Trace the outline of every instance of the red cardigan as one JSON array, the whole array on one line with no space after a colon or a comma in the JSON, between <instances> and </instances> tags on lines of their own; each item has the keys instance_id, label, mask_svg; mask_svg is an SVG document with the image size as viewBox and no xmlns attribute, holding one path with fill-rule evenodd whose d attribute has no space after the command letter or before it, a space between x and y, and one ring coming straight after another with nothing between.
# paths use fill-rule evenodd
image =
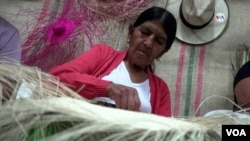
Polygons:
<instances>
[{"instance_id":1,"label":"red cardigan","mask_svg":"<svg viewBox=\"0 0 250 141\"><path fill-rule=\"evenodd\" d=\"M106 45L101 44L97 44L92 48L84 53L73 60L59 66L57 66L51 69L50 73L55 76L59 77L60 81L69 85L70 88L77 92L84 97L90 99L97 97L106 97L106 90L108 85L112 82L100 79L104 76L108 74L122 62L126 56L127 51L118 51L111 47ZM167 84L161 79L155 75L148 68L147 74L148 74L151 96L152 113L159 115L166 116L171 116L171 104L170 93ZM84 86L83 90L81 88Z\"/></svg>"}]
</instances>

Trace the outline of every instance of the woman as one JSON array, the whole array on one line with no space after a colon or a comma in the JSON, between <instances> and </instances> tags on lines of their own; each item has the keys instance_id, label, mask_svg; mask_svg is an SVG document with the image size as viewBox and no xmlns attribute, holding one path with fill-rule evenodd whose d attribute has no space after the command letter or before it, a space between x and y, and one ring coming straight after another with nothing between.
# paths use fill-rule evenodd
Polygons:
<instances>
[{"instance_id":1,"label":"woman","mask_svg":"<svg viewBox=\"0 0 250 141\"><path fill-rule=\"evenodd\" d=\"M240 67L236 74L234 78L233 84L234 100L234 101L236 105L233 106L233 110L223 109L216 110L210 111L204 115L206 117L211 116L226 115L231 116L236 118L245 119L250 119L249 113L250 103L250 91L249 87L250 83L250 61L247 61Z\"/></svg>"},{"instance_id":2,"label":"woman","mask_svg":"<svg viewBox=\"0 0 250 141\"><path fill-rule=\"evenodd\" d=\"M20 34L16 27L2 17L0 15L0 64L7 63L5 64L12 65L19 65L21 60L21 43ZM2 87L2 89L0 91L0 96L2 93L4 98L8 98L10 97L10 93L12 90L8 85L7 82L2 82L4 81L0 80L0 87ZM11 80L9 80L9 82L7 79L5 80L9 83L15 83ZM7 77L8 74L6 73L2 76L0 77Z\"/></svg>"},{"instance_id":3,"label":"woman","mask_svg":"<svg viewBox=\"0 0 250 141\"><path fill-rule=\"evenodd\" d=\"M129 47L127 51L118 51L109 46L101 44L96 45L78 57L71 61L60 66L53 67L50 73L60 78L60 81L65 83L74 90L84 97L90 99L98 101L111 103L108 105L114 105L118 108L155 114L165 116L171 116L171 102L169 90L166 83L152 72L151 65L155 59L160 58L163 54L169 50L175 38L176 30L176 21L172 14L163 8L157 7L151 7L143 12L137 19L134 24L129 27L128 40Z\"/></svg>"},{"instance_id":4,"label":"woman","mask_svg":"<svg viewBox=\"0 0 250 141\"><path fill-rule=\"evenodd\" d=\"M233 85L234 91L234 99L236 104L242 108L249 108L250 106L250 91L249 87L250 81L250 61L247 61L238 71L235 76ZM234 109L234 111L240 110L239 108L235 106Z\"/></svg>"},{"instance_id":5,"label":"woman","mask_svg":"<svg viewBox=\"0 0 250 141\"><path fill-rule=\"evenodd\" d=\"M16 27L15 27L7 21L4 18L0 17L0 60L4 60L9 62L19 63L21 60L21 42L19 32Z\"/></svg>"}]
</instances>

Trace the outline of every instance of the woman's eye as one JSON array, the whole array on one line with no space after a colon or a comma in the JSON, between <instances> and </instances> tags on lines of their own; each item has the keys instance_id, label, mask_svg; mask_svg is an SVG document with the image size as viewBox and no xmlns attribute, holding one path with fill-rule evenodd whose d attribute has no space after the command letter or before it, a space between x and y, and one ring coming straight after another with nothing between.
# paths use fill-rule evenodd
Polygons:
<instances>
[{"instance_id":1,"label":"woman's eye","mask_svg":"<svg viewBox=\"0 0 250 141\"><path fill-rule=\"evenodd\" d=\"M141 31L141 33L146 35L150 34L150 31L144 28L143 28L139 31Z\"/></svg>"},{"instance_id":2,"label":"woman's eye","mask_svg":"<svg viewBox=\"0 0 250 141\"><path fill-rule=\"evenodd\" d=\"M144 30L141 30L141 33L146 35L150 33L149 32Z\"/></svg>"},{"instance_id":3,"label":"woman's eye","mask_svg":"<svg viewBox=\"0 0 250 141\"><path fill-rule=\"evenodd\" d=\"M163 41L159 40L157 40L158 45L159 44L163 44Z\"/></svg>"},{"instance_id":4,"label":"woman's eye","mask_svg":"<svg viewBox=\"0 0 250 141\"><path fill-rule=\"evenodd\" d=\"M166 42L165 41L161 39L157 39L159 40L156 40L158 44L162 45Z\"/></svg>"}]
</instances>

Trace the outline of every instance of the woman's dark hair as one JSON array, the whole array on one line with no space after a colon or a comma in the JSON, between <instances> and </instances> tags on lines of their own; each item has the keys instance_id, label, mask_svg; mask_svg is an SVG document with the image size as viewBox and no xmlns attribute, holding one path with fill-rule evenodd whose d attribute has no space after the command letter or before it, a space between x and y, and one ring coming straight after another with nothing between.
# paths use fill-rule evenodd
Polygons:
<instances>
[{"instance_id":1,"label":"woman's dark hair","mask_svg":"<svg viewBox=\"0 0 250 141\"><path fill-rule=\"evenodd\" d=\"M142 24L147 21L154 20L159 20L162 22L164 30L167 35L167 43L164 52L168 51L170 49L173 42L175 38L177 25L175 17L170 12L163 8L154 6L150 8L141 13L133 25L133 27L136 27Z\"/></svg>"}]
</instances>

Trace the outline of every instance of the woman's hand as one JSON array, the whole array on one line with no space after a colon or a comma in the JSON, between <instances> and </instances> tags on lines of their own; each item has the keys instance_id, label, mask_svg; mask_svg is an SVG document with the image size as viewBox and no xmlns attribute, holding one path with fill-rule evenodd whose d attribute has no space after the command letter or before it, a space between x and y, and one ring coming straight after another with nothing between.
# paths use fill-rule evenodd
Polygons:
<instances>
[{"instance_id":1,"label":"woman's hand","mask_svg":"<svg viewBox=\"0 0 250 141\"><path fill-rule=\"evenodd\" d=\"M115 101L116 105L117 108L126 109L128 110L139 111L140 107L140 102L138 94L136 89L122 85L113 83L112 83L108 86L107 91L107 96Z\"/></svg>"}]
</instances>

